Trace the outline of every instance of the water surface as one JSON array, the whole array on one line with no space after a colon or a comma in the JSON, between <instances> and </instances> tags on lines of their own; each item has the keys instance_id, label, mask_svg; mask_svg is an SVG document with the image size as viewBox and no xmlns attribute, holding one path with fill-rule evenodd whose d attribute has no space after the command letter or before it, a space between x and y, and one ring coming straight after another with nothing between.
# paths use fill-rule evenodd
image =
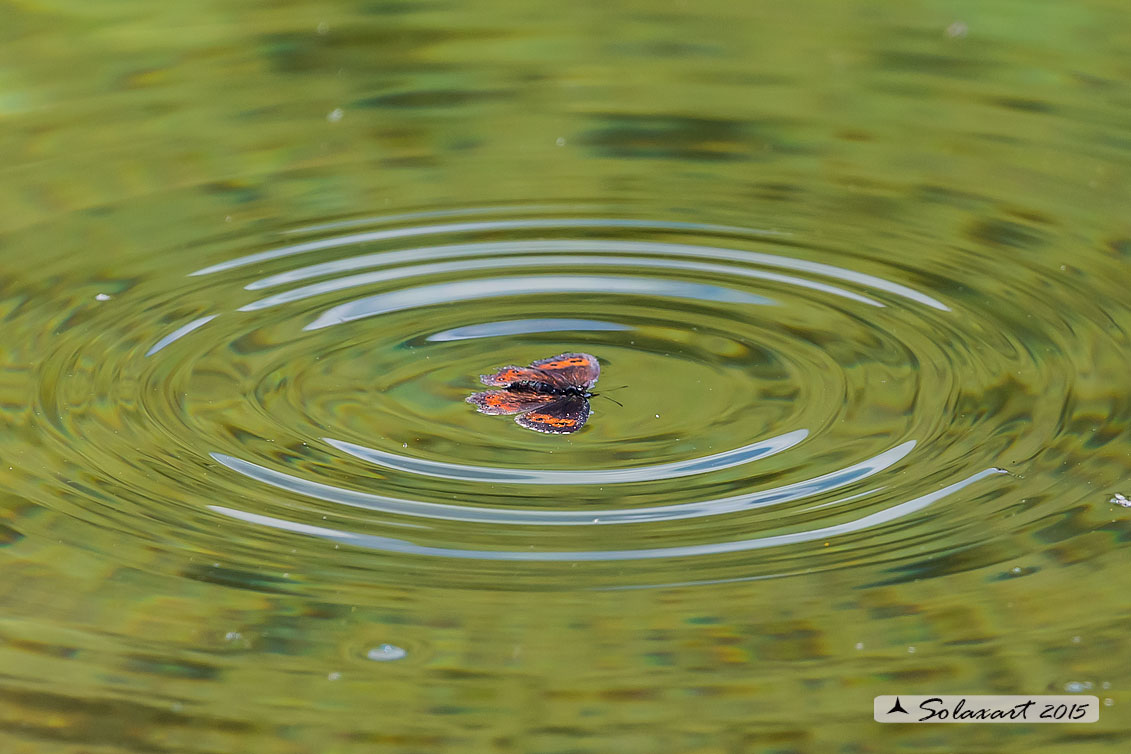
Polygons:
<instances>
[{"instance_id":1,"label":"water surface","mask_svg":"<svg viewBox=\"0 0 1131 754\"><path fill-rule=\"evenodd\" d=\"M1129 493L1129 166L1126 10L1120 3L995 3L614 5L344 3L177 6L26 3L0 9L0 158L1 439L0 738L14 752L603 752L1122 752L1131 659L1125 635L1131 514L1114 496ZM482 373L571 350L595 354L620 406L596 397L587 427L568 437L536 434L463 403ZM1098 695L1105 706L1094 726L876 726L870 699L888 693L1079 693Z\"/></svg>"}]
</instances>

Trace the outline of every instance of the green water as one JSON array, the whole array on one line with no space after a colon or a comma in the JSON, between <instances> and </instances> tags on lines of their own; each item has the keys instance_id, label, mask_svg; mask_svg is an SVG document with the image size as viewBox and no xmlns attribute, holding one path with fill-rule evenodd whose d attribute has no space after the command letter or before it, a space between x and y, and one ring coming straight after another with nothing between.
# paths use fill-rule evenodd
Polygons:
<instances>
[{"instance_id":1,"label":"green water","mask_svg":"<svg viewBox=\"0 0 1131 754\"><path fill-rule=\"evenodd\" d=\"M1127 7L1119 2L721 3L142 3L17 2L0 6L0 709L0 750L76 754L120 752L642 752L1123 752L1128 738L1131 510L1111 501L1130 492L1131 79ZM573 435L540 435L467 405L481 374L572 350L594 354L602 364L598 392L587 427ZM1103 707L1095 725L895 726L872 722L872 697L891 694L1095 694Z\"/></svg>"}]
</instances>

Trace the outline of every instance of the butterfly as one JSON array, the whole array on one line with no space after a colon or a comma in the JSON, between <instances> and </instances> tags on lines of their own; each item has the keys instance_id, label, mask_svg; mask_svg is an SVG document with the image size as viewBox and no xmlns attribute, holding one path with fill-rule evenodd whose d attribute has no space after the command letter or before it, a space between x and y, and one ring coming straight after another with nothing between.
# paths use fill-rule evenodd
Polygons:
<instances>
[{"instance_id":1,"label":"butterfly","mask_svg":"<svg viewBox=\"0 0 1131 754\"><path fill-rule=\"evenodd\" d=\"M583 353L566 353L535 361L528 367L506 366L491 375L481 375L480 379L485 385L502 389L475 393L467 397L466 401L476 406L479 412L490 415L519 414L514 420L519 425L539 432L565 434L576 432L584 425L590 413L589 399L593 394L589 390L598 380L600 369L597 359L591 355Z\"/></svg>"}]
</instances>

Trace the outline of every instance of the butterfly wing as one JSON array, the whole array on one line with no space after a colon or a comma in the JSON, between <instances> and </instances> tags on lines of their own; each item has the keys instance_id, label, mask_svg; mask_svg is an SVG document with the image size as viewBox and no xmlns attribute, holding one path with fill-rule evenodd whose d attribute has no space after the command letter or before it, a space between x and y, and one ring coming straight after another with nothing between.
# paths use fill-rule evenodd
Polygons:
<instances>
[{"instance_id":1,"label":"butterfly wing","mask_svg":"<svg viewBox=\"0 0 1131 754\"><path fill-rule=\"evenodd\" d=\"M541 432L563 434L576 432L585 424L590 412L589 402L585 397L578 395L568 396L549 396L556 399L548 405L531 410L515 418L516 423L526 428Z\"/></svg>"},{"instance_id":2,"label":"butterfly wing","mask_svg":"<svg viewBox=\"0 0 1131 754\"><path fill-rule=\"evenodd\" d=\"M504 387L517 382L540 382L545 381L544 375L538 370L531 368L525 368L511 365L502 368L492 375L480 375L481 382L485 385L493 387Z\"/></svg>"},{"instance_id":3,"label":"butterfly wing","mask_svg":"<svg viewBox=\"0 0 1131 754\"><path fill-rule=\"evenodd\" d=\"M583 353L565 353L560 355L536 361L531 364L531 368L544 375L541 379L559 387L565 387L572 386L587 389L593 386L597 382L600 372L600 367L596 358L591 355Z\"/></svg>"},{"instance_id":4,"label":"butterfly wing","mask_svg":"<svg viewBox=\"0 0 1131 754\"><path fill-rule=\"evenodd\" d=\"M494 415L513 414L527 412L537 408L547 406L561 399L558 395L527 392L518 392L503 390L491 390L470 395L464 400L476 406L478 411L485 414Z\"/></svg>"}]
</instances>

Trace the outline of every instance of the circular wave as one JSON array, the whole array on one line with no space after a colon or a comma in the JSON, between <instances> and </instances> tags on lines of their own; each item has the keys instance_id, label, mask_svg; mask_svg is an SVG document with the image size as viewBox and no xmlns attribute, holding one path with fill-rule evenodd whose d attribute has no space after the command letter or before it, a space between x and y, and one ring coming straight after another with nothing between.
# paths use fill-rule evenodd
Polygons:
<instances>
[{"instance_id":1,"label":"circular wave","mask_svg":"<svg viewBox=\"0 0 1131 754\"><path fill-rule=\"evenodd\" d=\"M76 525L98 523L129 533L147 519L176 547L220 552L247 569L285 549L331 569L344 547L355 554L343 580L383 578L407 566L420 578L472 585L498 583L502 563L524 563L512 583L567 586L582 567L592 582L614 587L751 578L885 562L921 574L926 557L992 536L987 521L1030 526L1040 511L1018 511L1001 496L1002 480L1023 487L1024 474L1003 472L1058 444L1082 399L1074 366L1084 342L1103 374L1128 367L1101 345L1126 334L1099 318L1067 320L1061 299L1078 294L1069 278L1037 292L1028 269L992 269L972 280L740 226L472 209L317 225L288 232L292 242L187 267L178 282L155 278L99 295L55 329L49 365L26 425L45 432L46 478L27 463L22 489L57 495L53 507ZM569 350L591 351L602 363L601 387L627 385L616 404L593 398L593 418L577 436L538 436L503 418L478 415L463 402L480 373Z\"/></svg>"}]
</instances>

